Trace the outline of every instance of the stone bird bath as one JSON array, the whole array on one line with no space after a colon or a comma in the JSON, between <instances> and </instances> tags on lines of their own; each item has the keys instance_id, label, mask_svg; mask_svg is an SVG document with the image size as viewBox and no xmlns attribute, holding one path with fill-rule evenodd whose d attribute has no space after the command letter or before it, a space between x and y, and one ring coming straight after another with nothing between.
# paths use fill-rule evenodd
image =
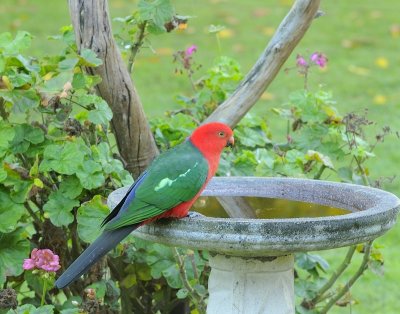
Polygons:
<instances>
[{"instance_id":1,"label":"stone bird bath","mask_svg":"<svg viewBox=\"0 0 400 314\"><path fill-rule=\"evenodd\" d=\"M366 242L382 235L394 225L400 204L399 199L391 193L376 189L357 185L304 179L240 177L217 177L212 179L202 196L233 197L257 197L286 199L346 209L350 212L346 215L309 218L261 219L225 218L214 218L202 216L177 220L163 220L137 229L133 234L137 237L171 246L176 246L210 251L210 265L212 269L209 279L209 298L207 310L209 314L253 313L290 314L295 312L294 303L294 253L337 248ZM123 196L127 189L123 188L110 194L108 201L110 207L114 207Z\"/></svg>"}]
</instances>

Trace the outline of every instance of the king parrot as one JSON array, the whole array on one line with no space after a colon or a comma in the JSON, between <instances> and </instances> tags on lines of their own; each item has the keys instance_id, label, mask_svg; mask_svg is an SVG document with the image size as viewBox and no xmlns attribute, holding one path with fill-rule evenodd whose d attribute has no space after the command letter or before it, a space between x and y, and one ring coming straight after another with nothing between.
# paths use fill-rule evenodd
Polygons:
<instances>
[{"instance_id":1,"label":"king parrot","mask_svg":"<svg viewBox=\"0 0 400 314\"><path fill-rule=\"evenodd\" d=\"M140 226L158 219L169 217L181 218L187 216L189 209L202 192L208 182L216 174L221 154L225 146L232 146L234 142L232 129L225 124L218 122L211 122L198 127L184 142L159 155L134 183L120 202L105 219L102 224L104 231L68 268L57 280L55 284L59 288L64 288L85 273L88 269L134 230Z\"/></svg>"}]
</instances>

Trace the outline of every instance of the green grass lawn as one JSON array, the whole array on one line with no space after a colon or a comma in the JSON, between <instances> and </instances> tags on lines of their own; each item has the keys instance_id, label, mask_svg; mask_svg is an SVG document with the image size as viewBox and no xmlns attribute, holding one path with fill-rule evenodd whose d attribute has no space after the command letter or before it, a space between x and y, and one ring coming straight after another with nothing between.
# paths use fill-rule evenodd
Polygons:
<instances>
[{"instance_id":1,"label":"green grass lawn","mask_svg":"<svg viewBox=\"0 0 400 314\"><path fill-rule=\"evenodd\" d=\"M315 90L320 83L335 94L339 111L343 114L352 111L363 112L364 108L368 109L369 119L377 123L368 127L368 136L373 137L384 126L389 125L393 131L400 131L400 77L399 73L400 59L400 22L398 17L400 2L395 0L373 1L373 0L341 1L322 1L321 9L327 14L316 20L285 66L293 67L297 53L307 55L315 51L322 51L330 58L327 71L314 70L311 74L310 85ZM177 108L173 98L178 94L190 93L190 84L185 77L174 74L175 66L172 62L172 52L184 49L193 44L197 45L196 61L205 68L209 67L215 58L220 55L215 36L208 33L208 28L211 24L227 26L221 37L222 53L238 60L242 67L243 73L247 72L258 57L289 8L291 0L271 1L210 0L206 1L180 0L174 2L179 14L195 16L189 23L187 30L150 38L153 50L144 48L138 57L133 76L148 116L152 117L162 115L164 111ZM62 25L70 24L66 2L39 0L2 0L0 4L1 24L0 31L29 30L36 38L30 54L58 53L60 43L45 40L48 35L56 34ZM398 225L376 242L383 246L386 274L380 278L369 271L352 290L353 295L361 302L351 308L336 308L332 313L380 313L391 314L398 313L400 302L398 283L400 279L400 251L397 245L400 234L400 229ZM292 71L287 74L282 71L252 111L268 117L275 134L283 134L286 124L277 123L272 116L271 109L286 102L288 93L303 87L302 78ZM398 147L400 139L393 135L375 149L377 157L369 162L370 172L376 177L398 175ZM109 0L113 17L123 16L135 9L135 3L127 0ZM322 254L334 265L340 262L338 256L341 250ZM400 179L396 179L393 184L385 185L385 189L400 195Z\"/></svg>"}]
</instances>

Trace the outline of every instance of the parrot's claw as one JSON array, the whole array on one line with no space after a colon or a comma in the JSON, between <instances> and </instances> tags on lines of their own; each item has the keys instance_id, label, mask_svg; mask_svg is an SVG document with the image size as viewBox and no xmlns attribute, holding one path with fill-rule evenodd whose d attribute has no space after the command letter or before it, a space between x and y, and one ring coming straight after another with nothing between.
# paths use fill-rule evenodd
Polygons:
<instances>
[{"instance_id":1,"label":"parrot's claw","mask_svg":"<svg viewBox=\"0 0 400 314\"><path fill-rule=\"evenodd\" d=\"M193 219L191 218L195 218L206 217L202 214L197 212L191 211L189 212L188 213L187 217Z\"/></svg>"}]
</instances>

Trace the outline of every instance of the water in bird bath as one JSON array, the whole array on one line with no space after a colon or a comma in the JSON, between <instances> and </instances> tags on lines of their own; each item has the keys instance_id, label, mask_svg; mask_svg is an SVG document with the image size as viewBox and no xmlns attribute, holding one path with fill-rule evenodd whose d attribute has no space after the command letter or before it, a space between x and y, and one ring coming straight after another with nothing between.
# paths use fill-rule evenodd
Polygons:
<instances>
[{"instance_id":1,"label":"water in bird bath","mask_svg":"<svg viewBox=\"0 0 400 314\"><path fill-rule=\"evenodd\" d=\"M286 218L315 217L319 217L343 215L351 213L349 210L305 202L275 198L255 197L240 197L242 201L244 201L255 214L256 218L263 219ZM191 210L198 212L206 216L210 217L229 218L229 216L221 204L216 197L200 197L193 206Z\"/></svg>"}]
</instances>

